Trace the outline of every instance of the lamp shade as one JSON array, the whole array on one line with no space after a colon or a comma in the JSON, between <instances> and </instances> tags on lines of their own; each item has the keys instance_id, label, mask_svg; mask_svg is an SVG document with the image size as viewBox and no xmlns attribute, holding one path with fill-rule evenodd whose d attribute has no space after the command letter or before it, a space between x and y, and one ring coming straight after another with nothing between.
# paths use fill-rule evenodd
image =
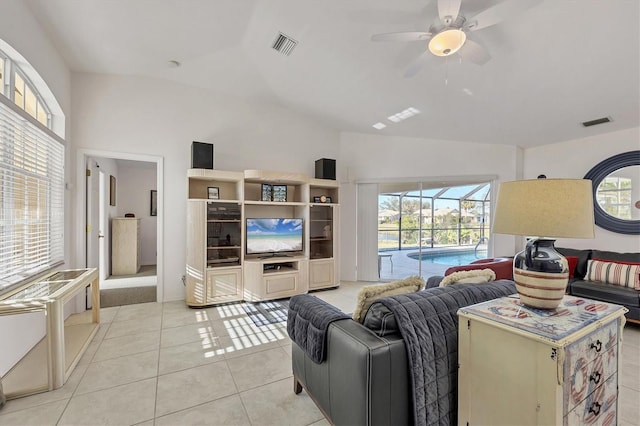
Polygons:
<instances>
[{"instance_id":1,"label":"lamp shade","mask_svg":"<svg viewBox=\"0 0 640 426\"><path fill-rule=\"evenodd\" d=\"M534 179L500 183L494 215L493 233L529 236L579 238L594 238L594 212L592 186L592 181L584 179Z\"/></svg>"},{"instance_id":2,"label":"lamp shade","mask_svg":"<svg viewBox=\"0 0 640 426\"><path fill-rule=\"evenodd\" d=\"M582 179L542 179L507 182L500 184L494 215L493 233L498 233L541 237L594 238L594 211L591 181ZM514 257L513 272L516 289L523 304L540 309L555 309L561 303L565 293L569 275L568 262L553 246L554 239L534 238L528 241L525 249Z\"/></svg>"}]
</instances>

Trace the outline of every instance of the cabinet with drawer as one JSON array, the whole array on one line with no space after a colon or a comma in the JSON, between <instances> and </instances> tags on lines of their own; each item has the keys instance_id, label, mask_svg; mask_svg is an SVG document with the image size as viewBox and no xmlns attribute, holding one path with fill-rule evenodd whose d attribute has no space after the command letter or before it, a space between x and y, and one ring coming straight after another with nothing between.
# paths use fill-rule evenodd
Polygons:
<instances>
[{"instance_id":1,"label":"cabinet with drawer","mask_svg":"<svg viewBox=\"0 0 640 426\"><path fill-rule=\"evenodd\" d=\"M459 399L458 424L508 424L531 425L556 424L572 425L585 424L615 424L617 420L617 378L621 335L626 309L620 306L566 295L560 306L553 310L540 310L522 305L515 295L463 308L459 312Z\"/></svg>"}]
</instances>

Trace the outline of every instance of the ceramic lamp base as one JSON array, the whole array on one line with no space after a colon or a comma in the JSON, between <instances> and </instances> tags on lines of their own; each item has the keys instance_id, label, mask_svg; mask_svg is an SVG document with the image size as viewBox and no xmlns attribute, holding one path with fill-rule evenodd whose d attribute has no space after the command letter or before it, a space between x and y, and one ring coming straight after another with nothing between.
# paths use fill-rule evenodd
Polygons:
<instances>
[{"instance_id":1,"label":"ceramic lamp base","mask_svg":"<svg viewBox=\"0 0 640 426\"><path fill-rule=\"evenodd\" d=\"M553 245L554 240L542 239L535 239L528 242L526 249L514 257L514 279L517 291L521 300L525 305L542 309L554 309L559 306L565 294L569 276L567 259L556 251Z\"/></svg>"},{"instance_id":2,"label":"ceramic lamp base","mask_svg":"<svg viewBox=\"0 0 640 426\"><path fill-rule=\"evenodd\" d=\"M568 281L568 273L563 274L551 273L535 273L531 271L514 268L514 280L516 284L516 289L519 295L520 299L525 305L542 309L554 309L559 306L565 294Z\"/></svg>"}]
</instances>

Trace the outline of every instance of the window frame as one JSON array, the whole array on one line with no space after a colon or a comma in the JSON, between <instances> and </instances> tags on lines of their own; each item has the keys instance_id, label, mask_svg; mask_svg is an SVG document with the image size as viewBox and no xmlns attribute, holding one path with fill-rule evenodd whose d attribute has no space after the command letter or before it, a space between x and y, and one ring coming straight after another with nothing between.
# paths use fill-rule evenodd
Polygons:
<instances>
[{"instance_id":1,"label":"window frame","mask_svg":"<svg viewBox=\"0 0 640 426\"><path fill-rule=\"evenodd\" d=\"M46 255L40 257L39 250L44 246L35 244L28 248L30 252L37 252L38 254L33 261L25 263L22 268L11 271L7 268L0 279L0 294L4 294L29 281L54 269L65 262L65 208L66 198L65 189L66 141L51 130L52 116L51 110L36 87L28 77L26 72L2 50L0 50L0 60L3 64L3 78L0 90L0 103L10 111L3 112L7 114L6 123L12 128L12 120L18 135L28 135L37 139L28 141L33 148L45 144L44 150L46 171L42 178L35 177L38 185L45 184L44 197L45 213L36 219L46 226L45 236L39 241L46 241ZM33 182L34 177L29 178L30 171L19 166L10 165L16 160L13 149L16 145L15 131L9 131L4 134L8 140L7 151L0 153L6 157L1 164L3 170L0 176L0 184L4 185L5 178L10 180L6 185L6 190L16 190L12 180L19 175ZM14 96L16 74L20 77L35 96L35 116L24 110L26 99L20 106L15 103ZM5 225L12 226L11 233L15 232L12 222L14 217L7 215L14 212L16 199L8 195L8 204L3 200L2 214L6 221ZM40 108L45 112L46 124L37 119ZM34 186L24 186L22 191L34 191ZM34 165L41 164L37 153L34 161ZM55 238L59 238L58 233L62 239L60 243L51 243ZM25 227L34 226L32 222L26 222ZM33 207L26 204L24 211L33 211L27 207ZM36 210L41 210L41 204L36 204ZM48 169L52 166L56 167L55 172ZM0 148L4 146L5 141L0 141ZM28 196L33 192L22 192ZM61 146L51 146L53 142ZM9 234L13 241L14 235ZM14 117L8 116L15 113Z\"/></svg>"},{"instance_id":2,"label":"window frame","mask_svg":"<svg viewBox=\"0 0 640 426\"><path fill-rule=\"evenodd\" d=\"M9 91L11 94L15 93L15 76L18 75L23 80L25 87L25 93L23 93L23 106L16 105L28 115L32 117L47 128L51 130L51 113L40 93L28 77L25 72L13 63L9 60L5 60L5 67L8 61L11 64L9 73L10 77ZM29 89L35 96L36 104L35 115L30 114L26 109L26 89ZM43 108L46 119L46 124L37 119L39 107ZM11 99L15 104L15 99L11 98Z\"/></svg>"}]
</instances>

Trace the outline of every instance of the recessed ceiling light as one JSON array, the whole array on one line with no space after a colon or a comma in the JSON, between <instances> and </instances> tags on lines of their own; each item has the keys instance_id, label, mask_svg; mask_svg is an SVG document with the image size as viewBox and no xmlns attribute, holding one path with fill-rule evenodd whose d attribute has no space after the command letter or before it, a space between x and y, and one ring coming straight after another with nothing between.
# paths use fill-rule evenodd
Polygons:
<instances>
[{"instance_id":1,"label":"recessed ceiling light","mask_svg":"<svg viewBox=\"0 0 640 426\"><path fill-rule=\"evenodd\" d=\"M371 126L377 129L378 130L380 130L386 127L386 125L380 122L377 123Z\"/></svg>"},{"instance_id":2,"label":"recessed ceiling light","mask_svg":"<svg viewBox=\"0 0 640 426\"><path fill-rule=\"evenodd\" d=\"M410 107L402 111L386 118L395 123L396 123L400 122L420 113L420 111L413 107Z\"/></svg>"}]
</instances>

